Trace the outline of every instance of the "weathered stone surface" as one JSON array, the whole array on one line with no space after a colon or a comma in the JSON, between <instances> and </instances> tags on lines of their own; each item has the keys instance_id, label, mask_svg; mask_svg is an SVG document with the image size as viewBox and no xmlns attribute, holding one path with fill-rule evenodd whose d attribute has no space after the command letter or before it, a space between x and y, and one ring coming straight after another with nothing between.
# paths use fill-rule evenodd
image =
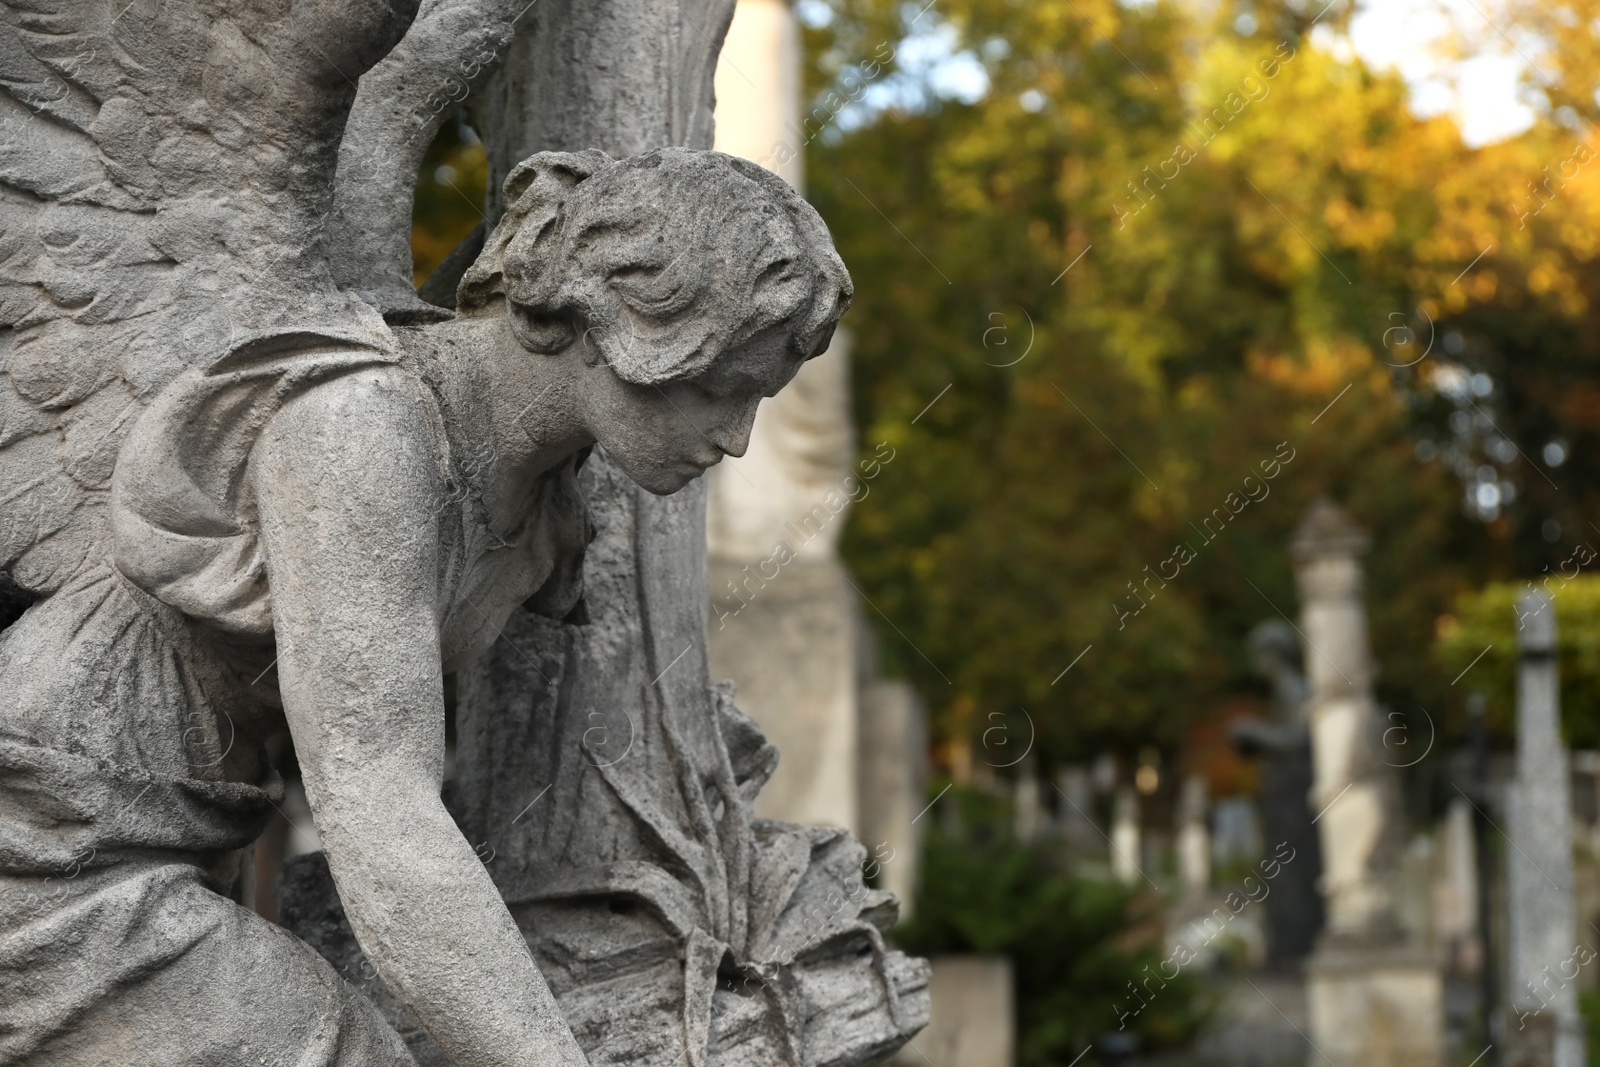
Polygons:
<instances>
[{"instance_id":1,"label":"weathered stone surface","mask_svg":"<svg viewBox=\"0 0 1600 1067\"><path fill-rule=\"evenodd\" d=\"M698 475L746 446L756 405L825 347L850 286L820 220L787 185L751 164L670 146L709 144L709 65L726 18L691 5L540 6L536 50L552 48L529 100L500 108L495 217L459 290L459 315L422 305L406 291L404 232L416 153L445 70L480 81L517 12L492 0L239 4L0 1L0 565L12 590L41 598L0 636L0 1064L867 1062L918 1026L924 971L883 951L891 902L860 889L861 849L838 832L772 827L749 818L771 751L705 677L702 497ZM585 822L491 817L510 796L496 782L488 752L462 776L468 843L439 796L445 748L441 676L484 651L519 606L535 654L562 659L570 703L552 721L469 699L464 728L473 738L521 740L498 783L521 788L513 772L535 757L574 771L546 798L570 817L575 800L608 795ZM341 967L233 903L248 847L283 796L268 747L291 734L338 905L313 867L290 872L284 911ZM608 771L578 767L595 752L586 715L596 710L642 724L638 757ZM581 848L518 854L480 851L489 834L570 832ZM589 123L582 137L531 146L512 126L535 112ZM595 623L538 630L531 613L576 620L587 576ZM589 60L610 43L652 77ZM593 500L603 560L583 571ZM471 707L506 710L502 723L472 727ZM660 131L629 124L667 102Z\"/></svg>"},{"instance_id":2,"label":"weathered stone surface","mask_svg":"<svg viewBox=\"0 0 1600 1067\"><path fill-rule=\"evenodd\" d=\"M760 821L751 807L770 770L770 749L708 674L706 536L703 482L665 499L644 494L599 455L584 474L598 533L585 568L589 625L561 628L562 643L538 634L539 619L513 619L504 642L462 686L462 813L474 840L507 841L492 865L540 957L570 959L554 980L568 1018L614 1018L619 989L653 990L626 1030L575 1027L590 1056L607 1062L866 1063L890 1051L926 1022L926 969L881 946L892 906L860 885L862 850L848 835ZM503 67L474 104L495 171L537 148L599 147L621 155L669 144L709 146L714 47L733 9L725 0L668 6L636 0L542 3L530 9ZM558 724L565 741L536 755L497 733L522 721ZM641 917L605 948L593 932L616 924L612 906L634 908ZM653 953L667 953L648 980L635 969ZM552 863L570 872L552 886L542 884ZM617 979L584 960L615 960Z\"/></svg>"}]
</instances>

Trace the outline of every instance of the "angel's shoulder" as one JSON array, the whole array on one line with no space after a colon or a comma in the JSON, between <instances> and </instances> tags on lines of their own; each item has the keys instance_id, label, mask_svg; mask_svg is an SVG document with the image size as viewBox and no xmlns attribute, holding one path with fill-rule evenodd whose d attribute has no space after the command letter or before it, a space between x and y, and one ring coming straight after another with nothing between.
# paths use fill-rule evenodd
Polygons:
<instances>
[{"instance_id":1,"label":"angel's shoulder","mask_svg":"<svg viewBox=\"0 0 1600 1067\"><path fill-rule=\"evenodd\" d=\"M393 442L396 435L430 434L438 418L438 409L429 389L412 368L392 363L374 363L331 375L291 395L273 415L262 437L279 440L311 434L316 438L356 443L366 439L379 438Z\"/></svg>"},{"instance_id":2,"label":"angel's shoulder","mask_svg":"<svg viewBox=\"0 0 1600 1067\"><path fill-rule=\"evenodd\" d=\"M397 364L373 364L331 376L294 395L273 413L255 445L252 463L259 478L272 472L292 472L296 481L313 471L323 481L346 483L349 491L363 496L377 483L432 495L448 480L448 437L435 394L413 369Z\"/></svg>"}]
</instances>

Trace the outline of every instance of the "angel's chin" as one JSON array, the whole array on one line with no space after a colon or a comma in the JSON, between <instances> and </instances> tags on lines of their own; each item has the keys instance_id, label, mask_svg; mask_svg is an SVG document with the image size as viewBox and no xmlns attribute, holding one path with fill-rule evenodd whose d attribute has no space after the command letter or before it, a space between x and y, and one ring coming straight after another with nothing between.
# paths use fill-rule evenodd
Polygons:
<instances>
[{"instance_id":1,"label":"angel's chin","mask_svg":"<svg viewBox=\"0 0 1600 1067\"><path fill-rule=\"evenodd\" d=\"M698 467L687 471L677 471L655 475L647 482L640 482L641 486L655 496L668 496L676 493L684 488L697 478L702 472Z\"/></svg>"},{"instance_id":2,"label":"angel's chin","mask_svg":"<svg viewBox=\"0 0 1600 1067\"><path fill-rule=\"evenodd\" d=\"M655 496L667 496L678 492L704 473L706 468L697 463L689 461L681 461L673 464L654 465L643 471L626 471L635 483Z\"/></svg>"}]
</instances>

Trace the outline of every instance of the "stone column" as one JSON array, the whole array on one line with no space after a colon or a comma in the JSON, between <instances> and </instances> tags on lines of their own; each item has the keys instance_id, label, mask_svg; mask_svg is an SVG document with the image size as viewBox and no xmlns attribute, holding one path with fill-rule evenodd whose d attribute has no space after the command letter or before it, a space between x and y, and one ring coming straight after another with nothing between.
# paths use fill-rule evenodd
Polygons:
<instances>
[{"instance_id":1,"label":"stone column","mask_svg":"<svg viewBox=\"0 0 1600 1067\"><path fill-rule=\"evenodd\" d=\"M1309 691L1309 714L1314 772L1311 806L1318 814L1326 919L1325 931L1307 968L1314 1062L1330 1062L1336 1067L1437 1067L1443 1054L1442 981L1437 964L1421 947L1408 942L1396 919L1394 893L1405 829L1397 769L1384 761L1375 739L1382 733L1372 687L1374 669L1369 646L1361 560L1371 541L1333 502L1314 503L1290 546L1301 603L1300 626Z\"/></svg>"},{"instance_id":2,"label":"stone column","mask_svg":"<svg viewBox=\"0 0 1600 1067\"><path fill-rule=\"evenodd\" d=\"M1518 677L1516 778L1509 795L1507 869L1509 898L1511 1005L1515 1017L1507 1030L1510 1067L1538 1064L1579 1067L1586 1063L1583 1025L1577 1009L1578 969L1594 955L1576 941L1569 758L1561 739L1555 606L1547 591L1530 589L1521 595L1517 606L1520 659Z\"/></svg>"},{"instance_id":3,"label":"stone column","mask_svg":"<svg viewBox=\"0 0 1600 1067\"><path fill-rule=\"evenodd\" d=\"M1476 876L1477 858L1473 830L1473 813L1471 803L1466 797L1458 795L1451 801L1439 830L1442 845L1434 908L1434 933L1451 959L1452 968L1463 973L1475 971L1482 961L1481 947L1476 944L1479 907Z\"/></svg>"},{"instance_id":4,"label":"stone column","mask_svg":"<svg viewBox=\"0 0 1600 1067\"><path fill-rule=\"evenodd\" d=\"M1201 896L1210 886L1210 836L1206 827L1209 807L1207 784L1203 776L1191 775L1183 780L1178 812L1177 845L1180 875L1186 893L1191 896Z\"/></svg>"},{"instance_id":5,"label":"stone column","mask_svg":"<svg viewBox=\"0 0 1600 1067\"><path fill-rule=\"evenodd\" d=\"M1095 807L1093 782L1089 768L1079 765L1070 765L1058 771L1056 781L1058 826L1075 860L1087 855L1097 855L1103 852L1106 839L1092 817Z\"/></svg>"},{"instance_id":6,"label":"stone column","mask_svg":"<svg viewBox=\"0 0 1600 1067\"><path fill-rule=\"evenodd\" d=\"M751 160L781 176L797 190L804 192L804 143L797 133L802 89L800 27L788 0L738 0L721 52L715 76L716 108L715 150Z\"/></svg>"},{"instance_id":7,"label":"stone column","mask_svg":"<svg viewBox=\"0 0 1600 1067\"><path fill-rule=\"evenodd\" d=\"M1123 884L1134 885L1140 881L1140 851L1141 843L1138 813L1139 807L1137 793L1132 785L1122 785L1115 794L1111 843L1111 863L1114 876Z\"/></svg>"},{"instance_id":8,"label":"stone column","mask_svg":"<svg viewBox=\"0 0 1600 1067\"><path fill-rule=\"evenodd\" d=\"M904 749L917 731L886 704L886 720L870 724L857 668L860 654L858 598L835 550L851 503L872 487L852 469L856 448L849 408L848 334L841 329L828 352L806 364L789 388L762 403L746 456L725 461L707 475L711 605L710 648L712 676L734 680L740 704L784 755L756 808L765 817L860 831L870 850L888 840L874 840L863 819L866 803L900 807L907 798L886 796L912 778L921 755ZM801 108L800 29L788 0L739 0L717 69L716 149L762 164L803 192L803 140L797 132ZM865 753L866 743L889 746L883 752ZM897 722L912 732L894 732Z\"/></svg>"},{"instance_id":9,"label":"stone column","mask_svg":"<svg viewBox=\"0 0 1600 1067\"><path fill-rule=\"evenodd\" d=\"M869 852L869 873L875 871L878 886L895 894L900 902L900 917L909 919L920 872L920 827L916 824L925 806L927 740L924 710L911 685L901 680L875 680L861 689L861 744L858 765L857 794L871 800L861 805L859 836Z\"/></svg>"}]
</instances>

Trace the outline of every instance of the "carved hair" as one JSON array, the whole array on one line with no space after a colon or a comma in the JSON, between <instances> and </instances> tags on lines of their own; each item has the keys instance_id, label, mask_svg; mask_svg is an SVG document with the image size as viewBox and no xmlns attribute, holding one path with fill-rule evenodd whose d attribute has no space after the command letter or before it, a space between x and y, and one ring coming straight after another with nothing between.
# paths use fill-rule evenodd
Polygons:
<instances>
[{"instance_id":1,"label":"carved hair","mask_svg":"<svg viewBox=\"0 0 1600 1067\"><path fill-rule=\"evenodd\" d=\"M581 335L622 380L647 386L695 378L730 349L773 327L785 328L796 359L820 355L852 297L852 284L820 216L783 180L753 163L716 152L664 149L617 161L599 151L539 153L515 167L503 184L507 210L458 288L458 307L469 312L505 296L518 338L532 351L555 352Z\"/></svg>"}]
</instances>

